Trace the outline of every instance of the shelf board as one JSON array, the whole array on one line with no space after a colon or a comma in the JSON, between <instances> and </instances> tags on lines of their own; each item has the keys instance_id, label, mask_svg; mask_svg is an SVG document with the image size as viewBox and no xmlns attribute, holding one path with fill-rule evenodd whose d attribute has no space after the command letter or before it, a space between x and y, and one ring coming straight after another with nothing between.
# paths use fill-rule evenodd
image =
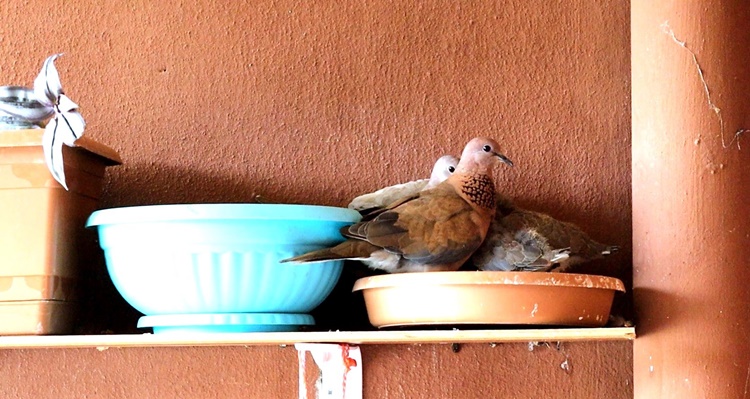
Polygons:
<instances>
[{"instance_id":1,"label":"shelf board","mask_svg":"<svg viewBox=\"0 0 750 399\"><path fill-rule=\"evenodd\" d=\"M537 341L541 342L631 340L635 339L635 329L631 327L608 327L606 328L565 328L543 329L472 330L356 331L257 333L195 334L127 334L93 335L9 336L0 337L0 349L43 348L96 348L101 350L109 348L142 347L229 346L286 345L297 343L338 343L361 344L440 344L463 343L500 343Z\"/></svg>"}]
</instances>

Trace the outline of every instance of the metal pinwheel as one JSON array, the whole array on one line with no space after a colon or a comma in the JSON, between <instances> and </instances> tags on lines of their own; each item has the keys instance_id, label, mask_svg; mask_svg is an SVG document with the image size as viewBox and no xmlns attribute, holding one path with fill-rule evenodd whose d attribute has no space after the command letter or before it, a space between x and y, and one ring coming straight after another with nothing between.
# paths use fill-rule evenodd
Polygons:
<instances>
[{"instance_id":1,"label":"metal pinwheel","mask_svg":"<svg viewBox=\"0 0 750 399\"><path fill-rule=\"evenodd\" d=\"M65 177L62 149L63 144L69 146L75 146L75 141L83 135L85 124L83 117L78 111L79 106L64 94L60 80L59 74L53 62L62 54L55 54L46 59L40 73L34 81L34 92L37 99L44 107L52 111L52 117L46 126L42 141L46 163L52 175L66 190L68 189Z\"/></svg>"}]
</instances>

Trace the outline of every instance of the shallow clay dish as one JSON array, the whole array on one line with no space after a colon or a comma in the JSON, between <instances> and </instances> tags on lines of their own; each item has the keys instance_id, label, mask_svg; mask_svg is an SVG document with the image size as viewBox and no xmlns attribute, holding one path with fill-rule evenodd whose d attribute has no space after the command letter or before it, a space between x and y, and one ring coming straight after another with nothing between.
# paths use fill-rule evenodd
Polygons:
<instances>
[{"instance_id":1,"label":"shallow clay dish","mask_svg":"<svg viewBox=\"0 0 750 399\"><path fill-rule=\"evenodd\" d=\"M369 319L372 325L379 327L427 325L490 325L494 324L517 325L583 326L592 327L603 326L607 323L615 291L625 291L623 283L615 278L593 275L558 273L521 272L445 272L390 274L363 278L356 281L353 290L363 292Z\"/></svg>"}]
</instances>

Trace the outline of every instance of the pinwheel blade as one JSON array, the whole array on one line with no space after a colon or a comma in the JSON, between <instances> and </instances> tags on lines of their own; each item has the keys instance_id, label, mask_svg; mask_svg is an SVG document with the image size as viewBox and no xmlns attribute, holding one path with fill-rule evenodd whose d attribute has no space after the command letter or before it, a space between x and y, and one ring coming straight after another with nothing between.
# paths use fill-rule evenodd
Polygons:
<instances>
[{"instance_id":1,"label":"pinwheel blade","mask_svg":"<svg viewBox=\"0 0 750 399\"><path fill-rule=\"evenodd\" d=\"M56 140L61 140L65 145L74 146L75 141L82 136L85 128L85 123L81 114L76 111L72 111L68 112L64 112L56 114L57 125Z\"/></svg>"},{"instance_id":2,"label":"pinwheel blade","mask_svg":"<svg viewBox=\"0 0 750 399\"><path fill-rule=\"evenodd\" d=\"M59 74L54 64L54 60L63 54L59 54L55 54L47 58L44 63L41 71L34 82L34 92L37 100L47 106L57 104L57 99L63 92Z\"/></svg>"},{"instance_id":3,"label":"pinwheel blade","mask_svg":"<svg viewBox=\"0 0 750 399\"><path fill-rule=\"evenodd\" d=\"M54 117L48 124L45 129L42 142L45 159L46 164L54 179L64 187L67 191L68 189L66 182L64 168L64 164L62 152L63 141L57 136L57 132L59 129L59 122L57 117Z\"/></svg>"},{"instance_id":4,"label":"pinwheel blade","mask_svg":"<svg viewBox=\"0 0 750 399\"><path fill-rule=\"evenodd\" d=\"M61 94L58 98L57 102L58 106L57 109L61 112L67 112L75 110L79 108L77 104L72 101L67 95Z\"/></svg>"}]
</instances>

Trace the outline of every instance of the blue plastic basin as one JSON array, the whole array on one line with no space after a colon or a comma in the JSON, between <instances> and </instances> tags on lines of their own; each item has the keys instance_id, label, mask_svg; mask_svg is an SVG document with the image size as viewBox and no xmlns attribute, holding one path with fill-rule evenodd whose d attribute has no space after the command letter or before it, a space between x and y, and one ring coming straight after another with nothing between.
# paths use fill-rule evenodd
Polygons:
<instances>
[{"instance_id":1,"label":"blue plastic basin","mask_svg":"<svg viewBox=\"0 0 750 399\"><path fill-rule=\"evenodd\" d=\"M187 205L154 205L106 209L92 213L86 225L97 228L110 277L120 294L135 308L146 315L161 315L227 313L307 313L319 305L330 293L339 279L343 262L337 261L309 264L278 264L279 260L342 242L339 228L357 222L361 216L356 212L345 208L305 205L261 204L191 204Z\"/></svg>"}]
</instances>

